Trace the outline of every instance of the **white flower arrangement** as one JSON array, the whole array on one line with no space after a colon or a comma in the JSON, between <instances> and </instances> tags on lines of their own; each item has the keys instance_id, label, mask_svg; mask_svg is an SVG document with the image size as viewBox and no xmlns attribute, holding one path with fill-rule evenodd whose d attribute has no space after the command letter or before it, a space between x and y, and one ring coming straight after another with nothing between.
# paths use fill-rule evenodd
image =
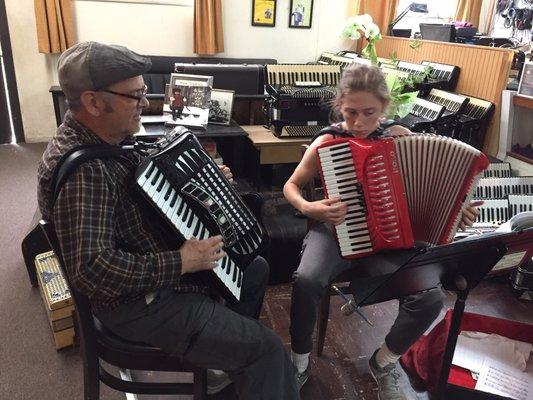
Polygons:
<instances>
[{"instance_id":1,"label":"white flower arrangement","mask_svg":"<svg viewBox=\"0 0 533 400\"><path fill-rule=\"evenodd\" d=\"M364 36L368 42L367 46L362 50L362 55L370 59L373 65L377 65L377 56L375 48L375 43L382 38L379 26L373 22L372 17L368 14L364 14L349 18L342 32L343 36L347 37L353 40L358 40Z\"/></svg>"}]
</instances>

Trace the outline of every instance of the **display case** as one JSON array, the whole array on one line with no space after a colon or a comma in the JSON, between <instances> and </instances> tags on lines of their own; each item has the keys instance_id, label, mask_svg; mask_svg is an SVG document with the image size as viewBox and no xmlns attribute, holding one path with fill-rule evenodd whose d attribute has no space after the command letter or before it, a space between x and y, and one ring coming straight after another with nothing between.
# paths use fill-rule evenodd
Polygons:
<instances>
[{"instance_id":1,"label":"display case","mask_svg":"<svg viewBox=\"0 0 533 400\"><path fill-rule=\"evenodd\" d=\"M500 160L504 160L510 162L513 168L521 175L533 176L533 98L527 97L520 95L515 91L504 90L502 93L502 99L499 148L497 156Z\"/></svg>"}]
</instances>

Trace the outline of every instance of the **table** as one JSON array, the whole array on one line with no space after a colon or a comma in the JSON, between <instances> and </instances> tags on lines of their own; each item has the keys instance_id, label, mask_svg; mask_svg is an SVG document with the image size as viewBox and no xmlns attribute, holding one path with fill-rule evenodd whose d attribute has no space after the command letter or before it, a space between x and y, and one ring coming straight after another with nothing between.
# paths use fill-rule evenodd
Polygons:
<instances>
[{"instance_id":1,"label":"table","mask_svg":"<svg viewBox=\"0 0 533 400\"><path fill-rule=\"evenodd\" d=\"M198 138L206 138L229 137L243 137L248 136L247 132L243 130L241 126L232 120L230 125L207 124L206 130L190 129ZM175 126L164 126L164 124L154 123L156 124L143 124L145 130L148 136L155 136L162 135L166 132L172 130Z\"/></svg>"},{"instance_id":2,"label":"table","mask_svg":"<svg viewBox=\"0 0 533 400\"><path fill-rule=\"evenodd\" d=\"M250 141L259 154L259 165L297 163L301 160L302 154L302 145L311 143L311 137L297 138L285 138L281 139L273 135L272 132L263 126L257 125L242 126L242 128L247 134Z\"/></svg>"},{"instance_id":3,"label":"table","mask_svg":"<svg viewBox=\"0 0 533 400\"><path fill-rule=\"evenodd\" d=\"M311 137L297 138L285 138L281 139L273 135L271 131L260 125L248 125L241 128L247 133L248 137L250 153L249 160L251 159L252 165L249 172L253 172L253 176L247 175L248 178L252 179L255 183L256 188L260 189L262 166L269 166L269 173L271 173L271 167L275 164L285 164L298 163L301 159L303 150L302 145L311 143Z\"/></svg>"}]
</instances>

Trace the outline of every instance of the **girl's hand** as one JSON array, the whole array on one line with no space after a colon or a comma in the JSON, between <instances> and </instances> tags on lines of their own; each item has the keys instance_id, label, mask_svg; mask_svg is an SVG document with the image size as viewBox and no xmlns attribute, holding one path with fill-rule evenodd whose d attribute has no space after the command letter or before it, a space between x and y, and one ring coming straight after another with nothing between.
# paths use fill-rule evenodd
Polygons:
<instances>
[{"instance_id":1,"label":"girl's hand","mask_svg":"<svg viewBox=\"0 0 533 400\"><path fill-rule=\"evenodd\" d=\"M391 126L385 130L385 134L388 136L404 136L413 134L410 130L402 126L398 125L395 125Z\"/></svg>"},{"instance_id":2,"label":"girl's hand","mask_svg":"<svg viewBox=\"0 0 533 400\"><path fill-rule=\"evenodd\" d=\"M462 231L465 231L467 227L472 226L476 219L479 214L478 206L482 205L485 202L482 200L478 200L474 201L471 201L470 204L463 209L462 219L459 226Z\"/></svg>"},{"instance_id":3,"label":"girl's hand","mask_svg":"<svg viewBox=\"0 0 533 400\"><path fill-rule=\"evenodd\" d=\"M307 216L316 220L337 225L343 222L345 219L347 211L347 204L341 202L340 198L336 197L336 198L325 199L307 203L302 212Z\"/></svg>"},{"instance_id":4,"label":"girl's hand","mask_svg":"<svg viewBox=\"0 0 533 400\"><path fill-rule=\"evenodd\" d=\"M221 171L229 182L233 183L233 176L231 171L230 168L225 165L219 165L219 167Z\"/></svg>"}]
</instances>

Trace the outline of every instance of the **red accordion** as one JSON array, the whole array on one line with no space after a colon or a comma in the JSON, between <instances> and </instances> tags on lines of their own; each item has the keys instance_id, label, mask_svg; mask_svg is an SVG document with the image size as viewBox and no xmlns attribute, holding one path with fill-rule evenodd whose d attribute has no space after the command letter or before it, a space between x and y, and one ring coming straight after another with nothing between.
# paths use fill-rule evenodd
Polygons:
<instances>
[{"instance_id":1,"label":"red accordion","mask_svg":"<svg viewBox=\"0 0 533 400\"><path fill-rule=\"evenodd\" d=\"M462 142L443 136L422 134L374 140L360 139L335 139L324 143L317 148L320 173L326 197L338 197L349 206L345 221L334 227L342 257L352 259L363 257L387 249L411 248L416 240L434 244L444 244L452 241L461 219L463 206L470 202L478 182L489 163L487 157L478 150Z\"/></svg>"}]
</instances>

